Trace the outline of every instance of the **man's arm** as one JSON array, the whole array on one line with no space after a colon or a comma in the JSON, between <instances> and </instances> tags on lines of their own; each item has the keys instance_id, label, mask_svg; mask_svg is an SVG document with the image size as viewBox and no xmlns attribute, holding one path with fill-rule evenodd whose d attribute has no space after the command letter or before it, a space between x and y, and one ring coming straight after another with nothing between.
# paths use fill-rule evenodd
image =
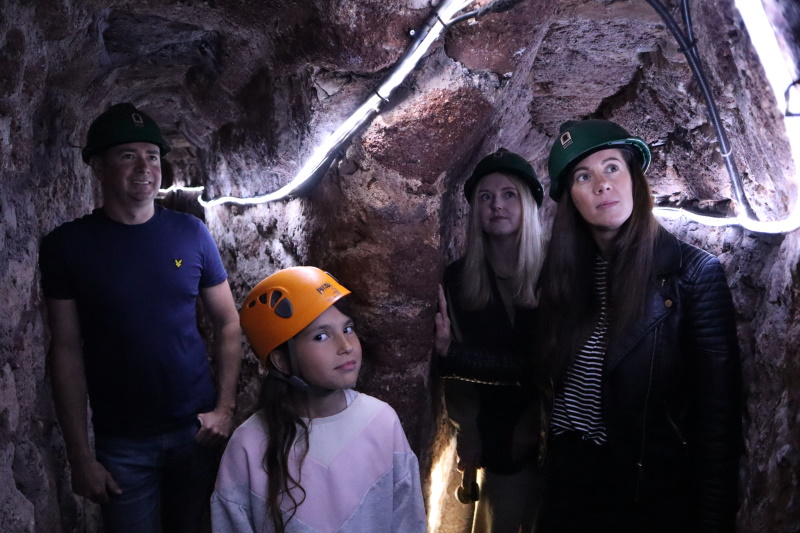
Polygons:
<instances>
[{"instance_id":1,"label":"man's arm","mask_svg":"<svg viewBox=\"0 0 800 533\"><path fill-rule=\"evenodd\" d=\"M99 503L107 502L111 493L118 494L122 492L109 473L96 459L89 445L87 417L87 388L77 307L75 300L47 299L49 322L52 337L49 358L52 387L56 411L63 434L72 471L72 486L75 493Z\"/></svg>"},{"instance_id":2,"label":"man's arm","mask_svg":"<svg viewBox=\"0 0 800 533\"><path fill-rule=\"evenodd\" d=\"M227 280L215 286L201 289L200 295L213 326L214 342L214 353L216 358L218 379L218 394L217 405L213 411L199 415L202 427L196 438L201 445L212 446L220 444L229 437L232 431L232 422L236 399L236 390L241 364L242 352L241 331L238 315L228 281Z\"/></svg>"}]
</instances>

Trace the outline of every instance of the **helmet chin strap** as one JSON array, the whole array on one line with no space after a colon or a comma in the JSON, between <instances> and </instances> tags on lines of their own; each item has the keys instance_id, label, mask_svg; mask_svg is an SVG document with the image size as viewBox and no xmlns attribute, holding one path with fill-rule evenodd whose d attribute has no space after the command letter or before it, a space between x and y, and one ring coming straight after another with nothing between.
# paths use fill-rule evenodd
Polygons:
<instances>
[{"instance_id":1,"label":"helmet chin strap","mask_svg":"<svg viewBox=\"0 0 800 533\"><path fill-rule=\"evenodd\" d=\"M268 371L267 375L286 382L296 388L303 390L308 390L312 387L304 380L296 376L290 376L282 372L276 368L272 367Z\"/></svg>"},{"instance_id":2,"label":"helmet chin strap","mask_svg":"<svg viewBox=\"0 0 800 533\"><path fill-rule=\"evenodd\" d=\"M291 370L291 375L286 378L289 384L303 390L308 390L313 387L300 376L299 364L297 359L295 338L291 338L287 343L288 347Z\"/></svg>"}]
</instances>

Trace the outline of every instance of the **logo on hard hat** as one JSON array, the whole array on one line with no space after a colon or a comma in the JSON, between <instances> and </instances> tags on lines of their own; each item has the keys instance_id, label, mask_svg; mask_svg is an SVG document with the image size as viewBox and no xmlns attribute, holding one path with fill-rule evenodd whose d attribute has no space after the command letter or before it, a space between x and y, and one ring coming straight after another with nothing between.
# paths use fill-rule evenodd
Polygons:
<instances>
[{"instance_id":1,"label":"logo on hard hat","mask_svg":"<svg viewBox=\"0 0 800 533\"><path fill-rule=\"evenodd\" d=\"M131 116L133 122L136 127L144 127L144 122L142 116L138 113L132 113Z\"/></svg>"},{"instance_id":2,"label":"logo on hard hat","mask_svg":"<svg viewBox=\"0 0 800 533\"><path fill-rule=\"evenodd\" d=\"M325 283L316 289L319 294L323 294L326 289L331 288L331 286L328 282Z\"/></svg>"},{"instance_id":3,"label":"logo on hard hat","mask_svg":"<svg viewBox=\"0 0 800 533\"><path fill-rule=\"evenodd\" d=\"M566 148L571 145L573 141L569 132L566 132L561 135L560 140L562 147L562 148Z\"/></svg>"}]
</instances>

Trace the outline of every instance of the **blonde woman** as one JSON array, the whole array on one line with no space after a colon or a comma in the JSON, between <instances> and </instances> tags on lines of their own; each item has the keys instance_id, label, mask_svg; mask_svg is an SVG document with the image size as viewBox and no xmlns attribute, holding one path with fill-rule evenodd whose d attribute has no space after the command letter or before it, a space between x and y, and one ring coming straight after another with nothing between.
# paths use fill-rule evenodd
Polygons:
<instances>
[{"instance_id":1,"label":"blonde woman","mask_svg":"<svg viewBox=\"0 0 800 533\"><path fill-rule=\"evenodd\" d=\"M457 448L460 470L480 469L480 486L472 533L530 531L538 508L539 481L532 458L536 432L532 419L530 387L520 380L531 356L528 349L536 304L536 283L543 261L543 239L538 214L544 192L530 164L517 154L502 149L482 159L463 187L470 208L466 255L447 267L439 297L439 311L436 317L435 345L441 375L449 378L445 390L448 414L458 430Z\"/></svg>"}]
</instances>

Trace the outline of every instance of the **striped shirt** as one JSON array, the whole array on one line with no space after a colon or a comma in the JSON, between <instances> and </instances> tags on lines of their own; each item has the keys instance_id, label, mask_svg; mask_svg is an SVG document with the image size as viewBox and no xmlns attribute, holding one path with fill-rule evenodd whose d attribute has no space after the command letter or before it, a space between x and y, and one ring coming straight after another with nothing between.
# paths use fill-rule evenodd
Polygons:
<instances>
[{"instance_id":1,"label":"striped shirt","mask_svg":"<svg viewBox=\"0 0 800 533\"><path fill-rule=\"evenodd\" d=\"M606 429L603 422L601 401L602 397L602 374L603 362L607 349L608 315L608 262L598 256L595 264L594 279L594 288L600 304L598 319L592 334L585 343L568 369L565 377L564 386L555 399L551 421L551 427L554 434L558 435L571 431L583 434L583 438L599 445L606 443Z\"/></svg>"}]
</instances>

